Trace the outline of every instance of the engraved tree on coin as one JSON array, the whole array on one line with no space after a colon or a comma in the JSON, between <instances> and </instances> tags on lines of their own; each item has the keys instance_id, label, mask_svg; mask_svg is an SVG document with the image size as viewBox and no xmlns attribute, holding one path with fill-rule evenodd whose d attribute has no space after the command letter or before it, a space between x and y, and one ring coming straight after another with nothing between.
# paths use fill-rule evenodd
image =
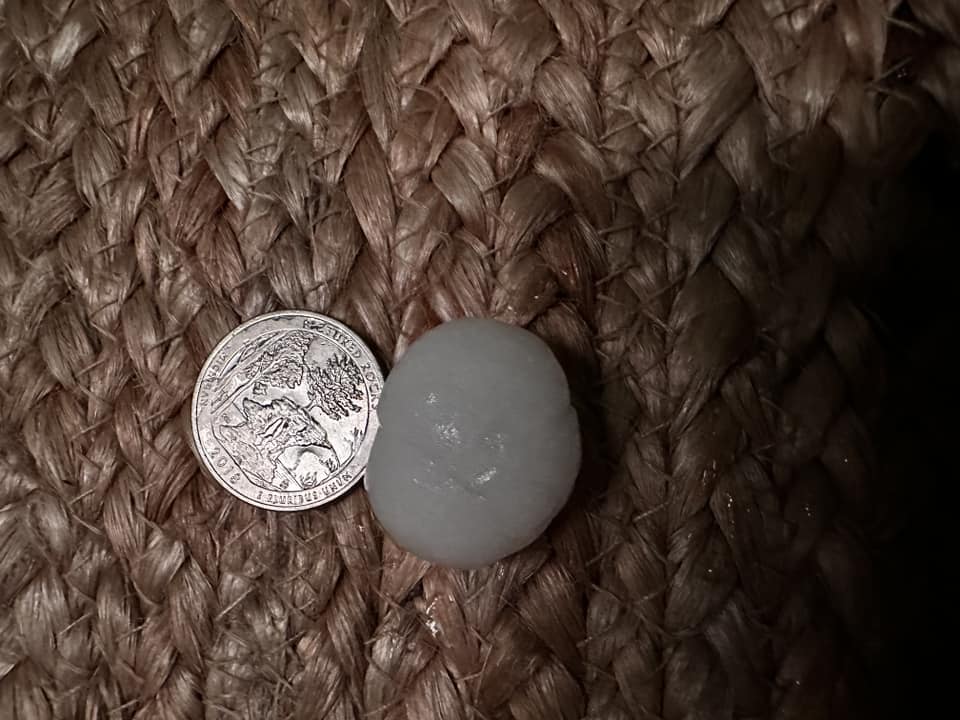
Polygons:
<instances>
[{"instance_id":1,"label":"engraved tree on coin","mask_svg":"<svg viewBox=\"0 0 960 720\"><path fill-rule=\"evenodd\" d=\"M341 461L326 432L311 411L315 408L333 420L340 420L362 410L363 384L359 368L343 353L335 353L320 368L308 359L311 344L319 338L316 334L301 329L268 334L257 339L226 366L220 376L221 384L215 404L218 420L214 432L225 449L255 484L270 490L292 490L313 488L339 468ZM359 429L354 428L350 451L351 456L360 440ZM305 455L312 470L297 472ZM305 395L308 401L305 405L296 399Z\"/></svg>"},{"instance_id":2,"label":"engraved tree on coin","mask_svg":"<svg viewBox=\"0 0 960 720\"><path fill-rule=\"evenodd\" d=\"M254 395L263 395L269 385L292 389L301 383L307 350L316 336L309 332L300 330L267 333L253 341L232 359L221 371L218 379L217 396L214 401L214 412L221 412L252 387Z\"/></svg>"},{"instance_id":3,"label":"engraved tree on coin","mask_svg":"<svg viewBox=\"0 0 960 720\"><path fill-rule=\"evenodd\" d=\"M323 367L308 366L306 372L307 393L309 401L307 409L317 408L325 415L335 421L340 421L362 410L361 404L364 398L363 379L359 367L344 354L338 353L328 359ZM352 457L363 438L360 428L354 426L346 458Z\"/></svg>"},{"instance_id":4,"label":"engraved tree on coin","mask_svg":"<svg viewBox=\"0 0 960 720\"><path fill-rule=\"evenodd\" d=\"M325 414L335 420L341 419L361 410L361 406L357 404L363 400L363 380L359 367L344 355L338 354L328 360L324 368L310 367L307 372L309 407L317 407Z\"/></svg>"},{"instance_id":5,"label":"engraved tree on coin","mask_svg":"<svg viewBox=\"0 0 960 720\"><path fill-rule=\"evenodd\" d=\"M301 330L283 332L280 337L267 345L266 349L256 357L247 370L247 377L254 382L252 391L256 395L264 395L268 386L294 388L301 384L306 363L305 357L311 343L315 338L314 334ZM240 360L255 354L257 349L252 348L241 354Z\"/></svg>"}]
</instances>

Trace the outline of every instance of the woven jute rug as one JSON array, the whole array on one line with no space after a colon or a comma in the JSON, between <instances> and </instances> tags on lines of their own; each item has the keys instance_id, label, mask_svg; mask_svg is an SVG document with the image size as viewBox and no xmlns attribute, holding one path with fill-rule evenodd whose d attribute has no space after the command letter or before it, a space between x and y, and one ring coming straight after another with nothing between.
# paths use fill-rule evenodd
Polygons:
<instances>
[{"instance_id":1,"label":"woven jute rug","mask_svg":"<svg viewBox=\"0 0 960 720\"><path fill-rule=\"evenodd\" d=\"M960 10L953 0L689 0L351 0L0 0L0 718L278 718L409 720L854 717L869 696L871 533L881 507L872 424L882 403L880 353L856 292L904 227L895 181L934 127L948 127L960 110ZM219 338L250 316L286 307L327 313L357 329L388 368L425 329L460 316L491 316L528 327L550 342L568 371L584 431L585 465L570 506L536 545L488 569L462 573L429 566L384 540L361 489L318 510L280 515L235 501L200 471L189 445L189 400L200 364Z\"/></svg>"}]
</instances>

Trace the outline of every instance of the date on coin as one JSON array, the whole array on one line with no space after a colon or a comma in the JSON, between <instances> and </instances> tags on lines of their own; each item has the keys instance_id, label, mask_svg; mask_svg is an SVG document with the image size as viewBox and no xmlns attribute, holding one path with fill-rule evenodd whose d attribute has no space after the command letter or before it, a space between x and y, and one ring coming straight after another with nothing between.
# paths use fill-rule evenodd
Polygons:
<instances>
[{"instance_id":1,"label":"date on coin","mask_svg":"<svg viewBox=\"0 0 960 720\"><path fill-rule=\"evenodd\" d=\"M383 384L382 372L368 347L345 325L325 316L302 311L281 311L256 317L233 330L213 350L199 374L192 401L193 440L198 457L215 480L236 497L257 507L282 511L302 510L324 504L346 493L363 475L378 425L376 409Z\"/></svg>"}]
</instances>

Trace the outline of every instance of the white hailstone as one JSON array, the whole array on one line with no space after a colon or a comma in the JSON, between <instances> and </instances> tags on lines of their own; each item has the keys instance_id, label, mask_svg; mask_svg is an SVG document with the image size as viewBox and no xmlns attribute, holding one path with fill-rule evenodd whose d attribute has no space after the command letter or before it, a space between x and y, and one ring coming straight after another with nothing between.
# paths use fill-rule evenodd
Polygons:
<instances>
[{"instance_id":1,"label":"white hailstone","mask_svg":"<svg viewBox=\"0 0 960 720\"><path fill-rule=\"evenodd\" d=\"M578 423L563 370L546 344L531 332L493 320L467 319L445 323L414 342L385 382L378 410L380 427L369 459L365 483L376 517L397 544L428 561L455 568L474 568L487 565L528 545L543 532L569 498L580 466L581 447Z\"/></svg>"}]
</instances>

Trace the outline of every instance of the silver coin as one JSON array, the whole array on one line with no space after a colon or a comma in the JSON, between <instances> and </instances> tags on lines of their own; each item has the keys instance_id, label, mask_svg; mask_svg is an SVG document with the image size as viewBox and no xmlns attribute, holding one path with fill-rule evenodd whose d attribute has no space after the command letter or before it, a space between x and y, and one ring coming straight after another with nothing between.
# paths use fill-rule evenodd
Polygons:
<instances>
[{"instance_id":1,"label":"silver coin","mask_svg":"<svg viewBox=\"0 0 960 720\"><path fill-rule=\"evenodd\" d=\"M324 504L348 492L363 474L378 425L376 410L384 379L372 352L350 328L328 317L304 311L281 311L256 317L233 330L213 350L199 374L192 401L193 440L198 457L212 476L229 492L251 505L278 511L302 510Z\"/></svg>"}]
</instances>

